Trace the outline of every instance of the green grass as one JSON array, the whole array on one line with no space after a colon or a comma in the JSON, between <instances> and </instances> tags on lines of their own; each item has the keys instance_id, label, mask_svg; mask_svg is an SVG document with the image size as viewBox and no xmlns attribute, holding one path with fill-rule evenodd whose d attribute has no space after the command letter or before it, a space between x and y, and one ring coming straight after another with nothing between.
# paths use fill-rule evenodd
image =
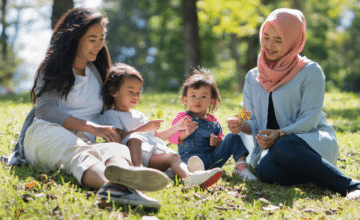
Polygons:
<instances>
[{"instance_id":1,"label":"green grass","mask_svg":"<svg viewBox=\"0 0 360 220\"><path fill-rule=\"evenodd\" d=\"M225 173L220 182L207 190L195 189L186 189L180 180L174 179L174 185L161 191L145 194L159 200L163 206L158 210L148 210L141 207L134 208L112 204L102 204L93 196L96 192L78 184L76 180L60 170L52 173L25 166L15 167L8 167L0 163L0 183L0 219L29 219L140 219L144 216L155 216L161 219L325 219L360 219L360 213L358 209L360 201L350 202L345 200L339 195L331 191L319 188L312 184L285 187L257 182L244 182L231 174L235 162L231 158L223 168ZM334 126L339 143L340 150L337 166L347 175L353 178L360 179L360 118L359 114L360 94L342 93L327 93L325 97L324 110L328 118L328 122ZM19 95L0 96L0 155L9 154L17 139L23 122L27 114L32 109L28 93ZM159 108L164 111L164 128L169 126L175 114L185 109L180 103L179 93L165 94L154 93L143 95L137 110L144 112L151 119L155 119L155 113ZM228 132L226 125L226 118L231 117L241 109L242 95L225 91L222 96L222 107L215 114L223 126L224 133ZM276 210L265 210L269 204L281 207ZM38 185L31 189L25 188L26 184L34 182ZM39 180L39 174L47 174L47 179ZM174 150L177 146L171 145Z\"/></svg>"}]
</instances>

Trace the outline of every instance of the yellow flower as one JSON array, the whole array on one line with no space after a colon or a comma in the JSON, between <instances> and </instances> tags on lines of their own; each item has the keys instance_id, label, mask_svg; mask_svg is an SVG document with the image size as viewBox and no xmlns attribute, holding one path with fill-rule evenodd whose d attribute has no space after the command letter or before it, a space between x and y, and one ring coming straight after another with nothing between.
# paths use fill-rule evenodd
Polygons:
<instances>
[{"instance_id":1,"label":"yellow flower","mask_svg":"<svg viewBox=\"0 0 360 220\"><path fill-rule=\"evenodd\" d=\"M158 110L156 113L158 119L160 119L164 114L162 110Z\"/></svg>"},{"instance_id":2,"label":"yellow flower","mask_svg":"<svg viewBox=\"0 0 360 220\"><path fill-rule=\"evenodd\" d=\"M246 120L246 121L250 119L251 112L250 111L246 111L244 107L239 114L235 115L236 118L238 118L239 122L242 122Z\"/></svg>"}]
</instances>

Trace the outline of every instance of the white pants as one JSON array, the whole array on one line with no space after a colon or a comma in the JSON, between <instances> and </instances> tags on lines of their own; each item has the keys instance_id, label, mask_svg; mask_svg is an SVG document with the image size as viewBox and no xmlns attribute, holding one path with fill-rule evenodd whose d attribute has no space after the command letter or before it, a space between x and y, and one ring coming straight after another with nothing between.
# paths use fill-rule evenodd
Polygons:
<instances>
[{"instance_id":1,"label":"white pants","mask_svg":"<svg viewBox=\"0 0 360 220\"><path fill-rule=\"evenodd\" d=\"M64 170L69 174L74 176L80 184L83 173L92 166L100 163L103 164L109 159L115 156L120 156L130 161L131 161L130 153L127 146L116 143L93 143L81 132L72 132L57 124L48 122L41 119L36 119L26 131L24 142L24 147L25 157L31 166L38 166L43 169L53 171L59 169L62 165Z\"/></svg>"},{"instance_id":2,"label":"white pants","mask_svg":"<svg viewBox=\"0 0 360 220\"><path fill-rule=\"evenodd\" d=\"M121 143L125 145L126 145L129 140L134 138L142 141L142 147L141 145L142 155L142 164L146 167L150 166L149 165L150 158L154 155L165 154L177 154L175 151L167 147L166 143L161 139L154 136L154 132L136 132L129 135L123 139Z\"/></svg>"}]
</instances>

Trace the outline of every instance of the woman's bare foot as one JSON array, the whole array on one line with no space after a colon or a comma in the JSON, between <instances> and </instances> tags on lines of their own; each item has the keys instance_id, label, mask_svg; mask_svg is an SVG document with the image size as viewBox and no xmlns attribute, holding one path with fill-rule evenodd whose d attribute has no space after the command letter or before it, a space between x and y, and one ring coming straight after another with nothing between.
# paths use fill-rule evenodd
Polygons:
<instances>
[{"instance_id":1,"label":"woman's bare foot","mask_svg":"<svg viewBox=\"0 0 360 220\"><path fill-rule=\"evenodd\" d=\"M353 201L360 199L360 190L355 190L349 193L348 194L346 197L346 199Z\"/></svg>"}]
</instances>

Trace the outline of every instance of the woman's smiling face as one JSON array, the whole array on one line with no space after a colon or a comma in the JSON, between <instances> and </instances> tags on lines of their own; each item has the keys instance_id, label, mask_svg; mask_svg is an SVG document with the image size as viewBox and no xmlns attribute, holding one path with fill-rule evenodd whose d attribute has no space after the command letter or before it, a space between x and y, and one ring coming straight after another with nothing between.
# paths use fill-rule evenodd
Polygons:
<instances>
[{"instance_id":1,"label":"woman's smiling face","mask_svg":"<svg viewBox=\"0 0 360 220\"><path fill-rule=\"evenodd\" d=\"M261 48L264 52L266 57L270 60L273 61L277 61L284 56L284 49L283 42L280 36L280 35L273 25L267 24L264 28L263 34L260 44L261 42Z\"/></svg>"},{"instance_id":2,"label":"woman's smiling face","mask_svg":"<svg viewBox=\"0 0 360 220\"><path fill-rule=\"evenodd\" d=\"M82 38L80 39L79 44L78 46L75 60L79 62L85 63L85 64L90 61L91 62L95 61L97 56L98 52L103 48L105 40L105 30L104 26L100 23L98 23L89 27L89 28Z\"/></svg>"}]
</instances>

